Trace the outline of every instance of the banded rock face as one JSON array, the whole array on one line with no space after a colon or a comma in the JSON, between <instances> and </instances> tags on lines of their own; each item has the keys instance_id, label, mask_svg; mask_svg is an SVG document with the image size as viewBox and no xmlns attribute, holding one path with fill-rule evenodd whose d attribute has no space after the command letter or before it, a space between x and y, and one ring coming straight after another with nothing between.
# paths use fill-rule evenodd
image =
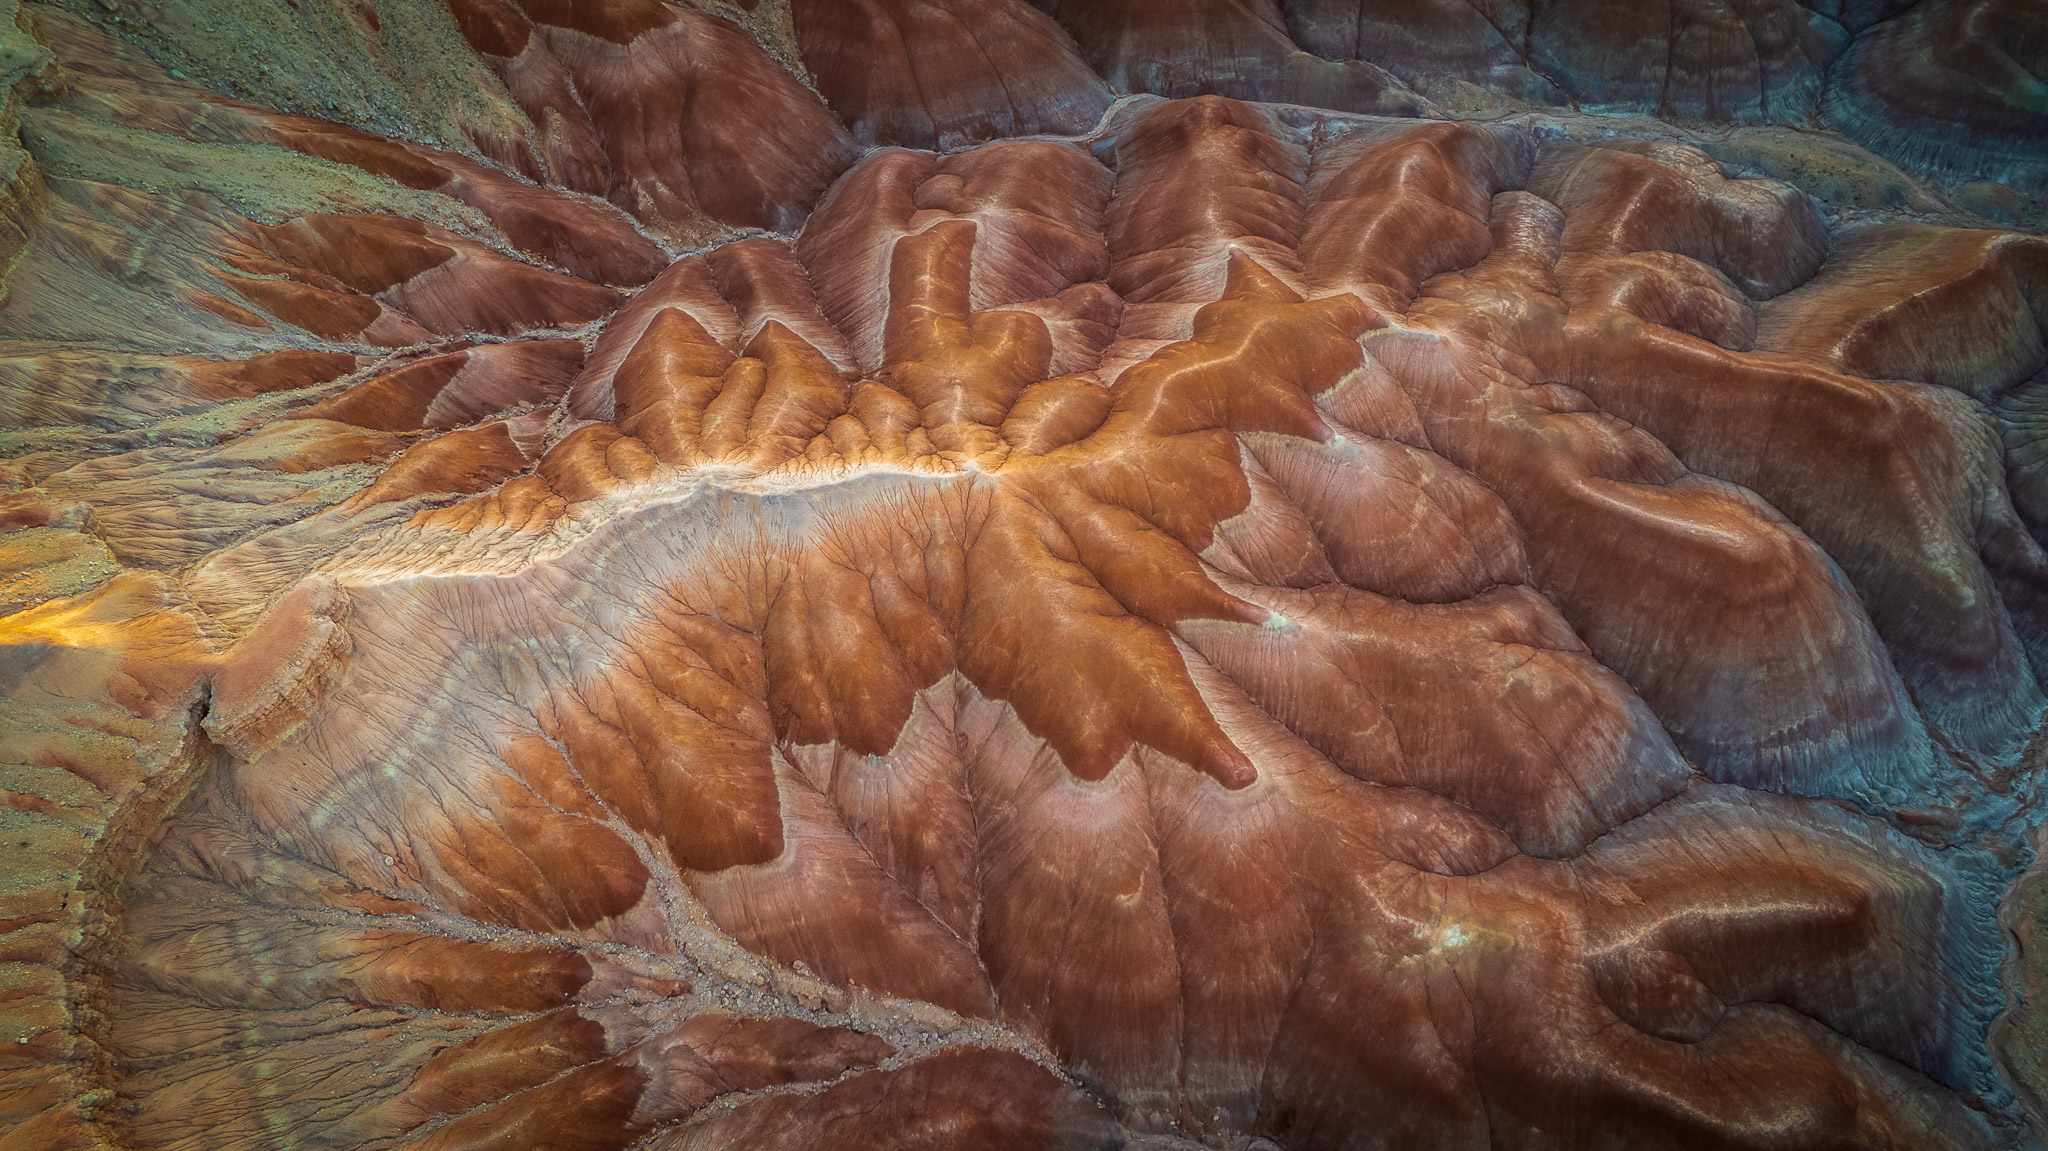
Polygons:
<instances>
[{"instance_id":1,"label":"banded rock face","mask_svg":"<svg viewBox=\"0 0 2048 1151\"><path fill-rule=\"evenodd\" d=\"M4 741L0 1146L137 1148L2026 1147L2043 1096L2042 877L2031 869L2048 600L2042 470L2048 244L1858 150L1801 187L1730 171L1709 153L1778 138L1535 111L1486 123L1442 118L1425 77L1455 75L1513 102L1639 105L1682 119L1820 116L1823 73L1906 35L1923 10L1670 15L1662 101L1592 10L1125 3L458 4L428 13L297 0L263 35L327 38L320 70L224 85L201 50L129 40L130 16L30 6L18 24L49 57L20 91L19 251L1 308L0 741ZM1715 20L1780 29L1755 102L1716 79L1699 100L1672 79L1722 44ZM436 69L474 89L311 114L326 77ZM170 33L210 18L199 4L161 14Z\"/></svg>"}]
</instances>

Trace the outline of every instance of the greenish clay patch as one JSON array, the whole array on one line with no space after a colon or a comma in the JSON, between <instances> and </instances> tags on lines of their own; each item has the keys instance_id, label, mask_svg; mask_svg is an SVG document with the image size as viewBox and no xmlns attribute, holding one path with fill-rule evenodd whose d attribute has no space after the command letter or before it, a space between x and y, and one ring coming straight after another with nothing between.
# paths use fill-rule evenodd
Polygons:
<instances>
[{"instance_id":1,"label":"greenish clay patch","mask_svg":"<svg viewBox=\"0 0 2048 1151\"><path fill-rule=\"evenodd\" d=\"M479 156L471 136L531 140L531 128L493 72L467 47L444 4L383 0L174 0L59 0L54 6L140 46L162 66L211 90L246 101Z\"/></svg>"},{"instance_id":2,"label":"greenish clay patch","mask_svg":"<svg viewBox=\"0 0 2048 1151\"><path fill-rule=\"evenodd\" d=\"M305 214L328 212L384 212L429 221L482 239L496 235L484 215L447 195L408 188L353 167L296 153L273 145L202 142L124 127L54 106L25 109L21 136L46 176L109 183L169 197L196 192L216 196L239 214L270 225Z\"/></svg>"},{"instance_id":3,"label":"greenish clay patch","mask_svg":"<svg viewBox=\"0 0 2048 1151\"><path fill-rule=\"evenodd\" d=\"M89 534L66 528L44 527L9 532L0 548L0 616L10 615L56 598L80 594L108 580L123 570L104 543Z\"/></svg>"}]
</instances>

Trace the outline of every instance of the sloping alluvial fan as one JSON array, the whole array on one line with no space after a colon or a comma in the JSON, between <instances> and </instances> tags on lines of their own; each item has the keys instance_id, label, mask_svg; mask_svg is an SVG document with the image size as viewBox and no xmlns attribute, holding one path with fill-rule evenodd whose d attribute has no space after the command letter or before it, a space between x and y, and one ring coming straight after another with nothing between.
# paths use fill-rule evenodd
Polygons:
<instances>
[{"instance_id":1,"label":"sloping alluvial fan","mask_svg":"<svg viewBox=\"0 0 2048 1151\"><path fill-rule=\"evenodd\" d=\"M2048 871L2035 865L2048 695L2048 6L2006 0L0 0L0 957L0 1148L6 1151L1055 1149L2025 1149L2048 1134Z\"/></svg>"}]
</instances>

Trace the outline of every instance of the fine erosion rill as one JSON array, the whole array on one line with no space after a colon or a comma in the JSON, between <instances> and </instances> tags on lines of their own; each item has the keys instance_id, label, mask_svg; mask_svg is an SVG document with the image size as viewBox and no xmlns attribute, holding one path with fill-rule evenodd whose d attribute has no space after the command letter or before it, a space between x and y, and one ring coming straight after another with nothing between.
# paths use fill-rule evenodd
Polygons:
<instances>
[{"instance_id":1,"label":"fine erosion rill","mask_svg":"<svg viewBox=\"0 0 2048 1151\"><path fill-rule=\"evenodd\" d=\"M2048 1130L2048 364L2048 0L0 0L0 1151L1691 1151L2039 1151Z\"/></svg>"}]
</instances>

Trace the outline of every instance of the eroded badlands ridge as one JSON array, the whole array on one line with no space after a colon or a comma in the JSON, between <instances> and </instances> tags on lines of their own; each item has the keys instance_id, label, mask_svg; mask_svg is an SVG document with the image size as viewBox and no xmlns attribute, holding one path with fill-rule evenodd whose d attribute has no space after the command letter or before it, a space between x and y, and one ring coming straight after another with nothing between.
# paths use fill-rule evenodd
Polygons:
<instances>
[{"instance_id":1,"label":"eroded badlands ridge","mask_svg":"<svg viewBox=\"0 0 2048 1151\"><path fill-rule=\"evenodd\" d=\"M2043 879L2028 869L2040 762L2048 517L2048 242L1953 208L2028 203L1990 129L1920 164L2015 180L2004 199L1920 182L1843 142L1809 148L1815 192L1732 173L1700 149L1780 140L1530 112L1483 123L1435 119L1446 76L1520 101L1601 103L1592 73L1557 64L1571 5L1468 28L1474 11L1244 3L1052 5L876 0L702 11L658 2L326 9L276 31L377 49L221 92L201 4L163 10L150 52L74 12L25 11L17 257L0 321L10 494L0 497L0 740L5 740L0 1145L127 1148L1474 1147L1983 1148L2029 1146L2044 1091ZM1790 90L1815 114L1857 53L1905 52L1927 5L1803 16L1812 82L1768 68L1754 116L1726 89L1693 110L1674 49L1653 110L1780 121ZM311 116L332 71L408 76L431 62L460 87ZM1982 84L1953 99L2024 144L2036 129Z\"/></svg>"}]
</instances>

